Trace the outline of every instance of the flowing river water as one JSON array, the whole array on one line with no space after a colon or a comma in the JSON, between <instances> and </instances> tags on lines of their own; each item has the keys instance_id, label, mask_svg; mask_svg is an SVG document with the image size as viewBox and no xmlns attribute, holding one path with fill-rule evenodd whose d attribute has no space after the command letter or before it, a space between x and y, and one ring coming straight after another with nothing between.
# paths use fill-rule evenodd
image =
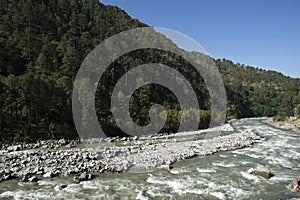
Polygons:
<instances>
[{"instance_id":1,"label":"flowing river water","mask_svg":"<svg viewBox=\"0 0 300 200\"><path fill-rule=\"evenodd\" d=\"M278 129L266 124L260 119L243 119L231 122L235 132L240 132L251 129L257 134L263 137L263 140L250 147L242 149L224 152L220 152L210 156L194 158L176 163L170 172L162 170L134 173L128 173L116 174L110 173L102 174L92 180L79 183L75 183L71 178L60 178L46 179L33 183L24 183L17 180L7 181L0 183L0 198L3 199L190 199L202 199L206 200L221 199L263 199L261 200L289 199L300 196L300 195L292 194L287 188L292 177L300 178L300 135L293 132ZM275 175L269 179L260 178L249 173L254 169L268 169ZM61 185L65 185L65 188L60 188Z\"/></svg>"}]
</instances>

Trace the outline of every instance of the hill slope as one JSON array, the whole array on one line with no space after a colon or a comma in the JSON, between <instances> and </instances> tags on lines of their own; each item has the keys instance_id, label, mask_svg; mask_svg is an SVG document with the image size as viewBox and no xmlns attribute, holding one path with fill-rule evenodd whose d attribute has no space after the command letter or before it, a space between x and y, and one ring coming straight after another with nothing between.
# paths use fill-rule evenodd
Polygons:
<instances>
[{"instance_id":1,"label":"hill slope","mask_svg":"<svg viewBox=\"0 0 300 200\"><path fill-rule=\"evenodd\" d=\"M71 96L74 78L81 63L87 54L98 44L105 39L120 32L134 28L148 26L132 18L118 7L104 5L95 0L70 1L56 0L50 1L10 0L0 2L0 125L0 135L16 139L48 137L76 137L71 110ZM234 63L228 60L214 60L223 77L228 97L228 118L252 117L261 116L278 116L282 118L289 115L293 115L293 110L300 102L300 80L287 77L277 72L263 70ZM201 122L199 128L207 127L210 117L210 104L208 92L202 78L188 71L189 64L176 55L169 52L154 50L142 50L125 55L113 63L106 77L98 86L96 106L99 121L109 135L120 135L124 134L117 128L109 107L109 98L115 82L124 72L124 66L134 65L135 66L152 61L172 65L178 70L185 74L194 85L200 105ZM146 85L133 94L131 113L135 122L141 125L149 124L148 110L153 103L161 103L168 109L168 120L162 131L177 131L180 109L176 97L166 88L155 85ZM103 96L104 91L109 95Z\"/></svg>"}]
</instances>

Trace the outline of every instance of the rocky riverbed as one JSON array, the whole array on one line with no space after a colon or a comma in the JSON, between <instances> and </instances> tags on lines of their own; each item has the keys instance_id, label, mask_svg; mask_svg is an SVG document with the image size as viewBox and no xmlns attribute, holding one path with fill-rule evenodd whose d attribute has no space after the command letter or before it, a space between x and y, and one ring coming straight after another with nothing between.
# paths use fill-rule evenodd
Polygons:
<instances>
[{"instance_id":1,"label":"rocky riverbed","mask_svg":"<svg viewBox=\"0 0 300 200\"><path fill-rule=\"evenodd\" d=\"M12 179L18 179L25 182L29 181L33 182L41 179L52 178L56 176L73 176L74 181L78 182L91 179L101 173L108 172L118 172L149 170L164 169L168 170L175 162L193 157L210 155L220 151L225 151L237 149L249 146L261 138L249 129L240 133L235 133L228 135L220 136L207 139L201 136L204 131L189 132L167 135L161 135L140 137L95 139L93 140L83 141L83 144L76 140L68 141L63 139L55 141L51 140L28 144L23 143L15 144L1 144L0 159L0 182ZM220 128L222 129L231 128L226 125Z\"/></svg>"},{"instance_id":2,"label":"rocky riverbed","mask_svg":"<svg viewBox=\"0 0 300 200\"><path fill-rule=\"evenodd\" d=\"M0 199L155 199L201 199L205 200L226 199L296 199L300 198L298 191L300 172L300 135L290 131L279 129L264 123L265 118L231 120L229 124L218 128L193 132L140 137L95 139L78 141L79 140L42 141L32 144L5 144L0 152L1 177L14 179L0 182ZM128 167L126 173L118 173L118 169L122 170L124 166ZM31 172L25 176L21 172L25 172L30 167ZM201 156L200 151L205 155L208 151L214 155ZM18 168L11 167L19 165L20 170L16 172L11 172ZM186 155L193 155L191 159L185 159ZM242 148L245 143L251 147ZM25 153L29 161L25 161ZM8 158L17 160L14 162ZM17 174L22 174L19 178ZM92 179L88 181L81 180Z\"/></svg>"}]
</instances>

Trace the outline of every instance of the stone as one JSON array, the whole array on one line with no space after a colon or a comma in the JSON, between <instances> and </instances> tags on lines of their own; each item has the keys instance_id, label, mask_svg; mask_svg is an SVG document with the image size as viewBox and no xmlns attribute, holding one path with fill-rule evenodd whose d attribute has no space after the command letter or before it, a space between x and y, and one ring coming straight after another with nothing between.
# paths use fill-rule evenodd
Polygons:
<instances>
[{"instance_id":1,"label":"stone","mask_svg":"<svg viewBox=\"0 0 300 200\"><path fill-rule=\"evenodd\" d=\"M265 170L254 170L249 173L251 174L262 177L268 179L269 179L275 175L270 172L271 171Z\"/></svg>"},{"instance_id":2,"label":"stone","mask_svg":"<svg viewBox=\"0 0 300 200\"><path fill-rule=\"evenodd\" d=\"M20 180L23 182L27 182L28 181L28 177L24 176L23 177L22 176Z\"/></svg>"},{"instance_id":3,"label":"stone","mask_svg":"<svg viewBox=\"0 0 300 200\"><path fill-rule=\"evenodd\" d=\"M54 173L53 175L52 171L48 171L50 172L46 172L43 176L45 178L53 178L54 177Z\"/></svg>"},{"instance_id":4,"label":"stone","mask_svg":"<svg viewBox=\"0 0 300 200\"><path fill-rule=\"evenodd\" d=\"M67 149L52 151L48 149L36 150L33 152L22 151L17 154L4 152L1 165L3 169L11 169L11 171L7 170L0 170L0 177L3 182L7 177L3 177L9 174L14 178L24 178L24 181L29 181L28 179L35 176L39 178L51 178L62 174L66 175L75 174L79 174L73 179L79 182L92 179L96 176L88 173L100 173L108 171L122 172L135 169L139 170L142 169L151 170L155 168L170 171L172 163L199 155L204 156L218 151L244 147L250 144L256 136L253 132L246 132L244 133L234 134L211 139L206 142L201 141L185 142L176 142L175 148L167 142L158 143L154 142L150 136L137 138L136 136L125 140L139 140L128 146L117 146L106 143L105 146L101 144L97 151L92 153L85 149L79 148L71 150ZM68 141L63 139L59 141L50 140L37 142L37 145L29 144L15 145L17 148L12 148L12 145L1 146L5 150L10 149L10 151L32 148L35 146L59 146L67 141L67 144L78 144L79 140L73 141ZM90 142L100 142L96 138ZM120 141L120 138L112 138L110 139ZM210 146L204 146L205 142L211 144ZM107 140L103 138L103 143Z\"/></svg>"},{"instance_id":5,"label":"stone","mask_svg":"<svg viewBox=\"0 0 300 200\"><path fill-rule=\"evenodd\" d=\"M14 178L11 174L6 174L8 175L4 175L3 178L5 180L10 180Z\"/></svg>"},{"instance_id":6,"label":"stone","mask_svg":"<svg viewBox=\"0 0 300 200\"><path fill-rule=\"evenodd\" d=\"M16 146L11 146L7 147L7 150L8 152L19 151L22 149L21 145L14 145Z\"/></svg>"},{"instance_id":7,"label":"stone","mask_svg":"<svg viewBox=\"0 0 300 200\"><path fill-rule=\"evenodd\" d=\"M292 191L290 192L300 194L300 190L299 185L300 184L298 180L296 178L292 178L291 183L290 181L290 186L289 191Z\"/></svg>"},{"instance_id":8,"label":"stone","mask_svg":"<svg viewBox=\"0 0 300 200\"><path fill-rule=\"evenodd\" d=\"M87 174L87 178L86 176L87 180L91 180L96 177L94 176L96 175L91 174Z\"/></svg>"},{"instance_id":9,"label":"stone","mask_svg":"<svg viewBox=\"0 0 300 200\"><path fill-rule=\"evenodd\" d=\"M74 145L70 143L71 144L66 145L66 148L72 148L76 146Z\"/></svg>"},{"instance_id":10,"label":"stone","mask_svg":"<svg viewBox=\"0 0 300 200\"><path fill-rule=\"evenodd\" d=\"M168 165L162 165L161 164L160 169L168 171L170 171L170 166Z\"/></svg>"},{"instance_id":11,"label":"stone","mask_svg":"<svg viewBox=\"0 0 300 200\"><path fill-rule=\"evenodd\" d=\"M66 143L67 143L65 139L60 139L58 142L58 144L62 145L66 145Z\"/></svg>"},{"instance_id":12,"label":"stone","mask_svg":"<svg viewBox=\"0 0 300 200\"><path fill-rule=\"evenodd\" d=\"M134 140L138 140L139 137L138 136L134 136L132 139Z\"/></svg>"},{"instance_id":13,"label":"stone","mask_svg":"<svg viewBox=\"0 0 300 200\"><path fill-rule=\"evenodd\" d=\"M64 185L60 185L59 188L61 190L67 187L67 185L63 184Z\"/></svg>"},{"instance_id":14,"label":"stone","mask_svg":"<svg viewBox=\"0 0 300 200\"><path fill-rule=\"evenodd\" d=\"M27 179L29 180L27 181L32 182L37 182L39 179L35 176L33 176Z\"/></svg>"},{"instance_id":15,"label":"stone","mask_svg":"<svg viewBox=\"0 0 300 200\"><path fill-rule=\"evenodd\" d=\"M81 173L79 176L75 176L73 179L74 181L79 182L89 180L93 180L91 179L95 178L95 175L86 173L87 172L85 172Z\"/></svg>"},{"instance_id":16,"label":"stone","mask_svg":"<svg viewBox=\"0 0 300 200\"><path fill-rule=\"evenodd\" d=\"M36 175L40 175L44 173L44 171L42 169L41 171L37 171L36 174Z\"/></svg>"}]
</instances>

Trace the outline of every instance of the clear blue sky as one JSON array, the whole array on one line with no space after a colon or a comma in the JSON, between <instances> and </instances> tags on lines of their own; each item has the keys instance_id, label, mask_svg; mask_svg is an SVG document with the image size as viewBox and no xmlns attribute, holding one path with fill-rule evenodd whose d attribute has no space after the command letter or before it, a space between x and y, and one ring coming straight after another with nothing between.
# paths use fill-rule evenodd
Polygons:
<instances>
[{"instance_id":1,"label":"clear blue sky","mask_svg":"<svg viewBox=\"0 0 300 200\"><path fill-rule=\"evenodd\" d=\"M172 0L171 1L159 0L100 0L103 4L116 5L124 10L132 17L151 26L168 28L176 30L190 36L203 46L210 55L215 58L226 58L239 63L256 67L278 71L286 75L293 77L300 77L300 1L296 0L250 0L246 1L236 0L190 0L186 1Z\"/></svg>"}]
</instances>

